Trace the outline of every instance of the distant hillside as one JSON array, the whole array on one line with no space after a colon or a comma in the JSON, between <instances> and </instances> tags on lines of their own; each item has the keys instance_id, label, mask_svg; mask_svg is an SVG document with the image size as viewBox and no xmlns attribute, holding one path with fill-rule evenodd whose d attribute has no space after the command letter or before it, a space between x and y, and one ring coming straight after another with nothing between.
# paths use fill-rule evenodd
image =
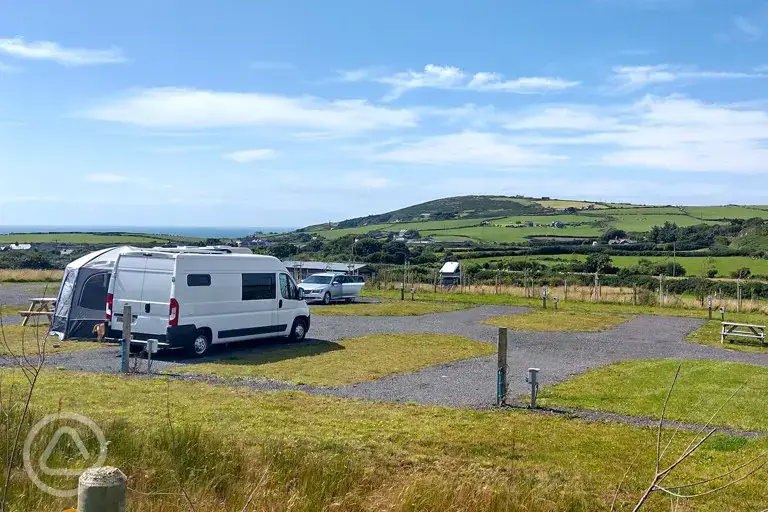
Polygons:
<instances>
[{"instance_id":1,"label":"distant hillside","mask_svg":"<svg viewBox=\"0 0 768 512\"><path fill-rule=\"evenodd\" d=\"M461 219L478 219L498 217L545 214L567 209L606 208L606 205L581 201L563 201L546 198L538 199L519 197L472 195L444 198L430 201L390 212L345 220L332 224L333 228L340 229L401 222L435 221ZM327 224L311 226L307 230L329 229Z\"/></svg>"}]
</instances>

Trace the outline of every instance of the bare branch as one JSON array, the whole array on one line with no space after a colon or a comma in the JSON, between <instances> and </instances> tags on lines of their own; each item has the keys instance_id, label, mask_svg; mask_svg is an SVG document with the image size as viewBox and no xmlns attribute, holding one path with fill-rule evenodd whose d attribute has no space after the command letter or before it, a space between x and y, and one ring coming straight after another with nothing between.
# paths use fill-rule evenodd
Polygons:
<instances>
[{"instance_id":1,"label":"bare branch","mask_svg":"<svg viewBox=\"0 0 768 512\"><path fill-rule=\"evenodd\" d=\"M749 472L742 476L718 487L710 490L699 493L687 495L679 494L657 485L657 489L675 497L690 499L705 496L725 489L742 481L751 476L768 464L767 460Z\"/></svg>"},{"instance_id":2,"label":"bare branch","mask_svg":"<svg viewBox=\"0 0 768 512\"><path fill-rule=\"evenodd\" d=\"M656 474L659 473L661 462L661 444L663 428L665 416L669 401L673 391L681 369L682 363L679 363L671 384L669 387L662 409L657 431L656 460Z\"/></svg>"},{"instance_id":3,"label":"bare branch","mask_svg":"<svg viewBox=\"0 0 768 512\"><path fill-rule=\"evenodd\" d=\"M639 457L643 452L643 448L636 454L631 463L625 472L615 491L611 506L610 512L614 512L616 502L618 498L619 493L629 473L633 467Z\"/></svg>"},{"instance_id":4,"label":"bare branch","mask_svg":"<svg viewBox=\"0 0 768 512\"><path fill-rule=\"evenodd\" d=\"M703 480L693 483L683 485L666 487L667 490L677 490L699 486L717 480L727 477L735 473L741 469L763 458L768 455L768 451L765 451L753 458L731 470L720 475Z\"/></svg>"}]
</instances>

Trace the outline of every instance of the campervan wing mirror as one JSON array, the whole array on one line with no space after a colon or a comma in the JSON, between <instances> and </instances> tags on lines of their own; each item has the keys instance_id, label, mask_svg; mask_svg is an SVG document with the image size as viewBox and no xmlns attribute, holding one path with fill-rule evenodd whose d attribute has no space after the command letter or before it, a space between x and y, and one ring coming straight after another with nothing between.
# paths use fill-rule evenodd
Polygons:
<instances>
[{"instance_id":1,"label":"campervan wing mirror","mask_svg":"<svg viewBox=\"0 0 768 512\"><path fill-rule=\"evenodd\" d=\"M298 288L298 296L299 300L304 300L304 289L302 288Z\"/></svg>"}]
</instances>

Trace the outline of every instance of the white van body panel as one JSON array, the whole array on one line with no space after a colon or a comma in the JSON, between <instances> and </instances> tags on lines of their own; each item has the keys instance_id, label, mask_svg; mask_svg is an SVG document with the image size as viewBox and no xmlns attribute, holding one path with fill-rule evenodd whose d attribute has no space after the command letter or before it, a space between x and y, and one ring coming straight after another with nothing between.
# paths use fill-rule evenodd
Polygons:
<instances>
[{"instance_id":1,"label":"white van body panel","mask_svg":"<svg viewBox=\"0 0 768 512\"><path fill-rule=\"evenodd\" d=\"M303 319L307 330L309 326L310 314L305 301L298 298L298 288L281 262L273 257L248 254L218 254L148 251L123 254L116 264L110 290L113 295L113 317L110 327L116 331L122 331L122 308L126 303L132 306L132 331L136 340L157 338L167 345L177 345L179 336L186 338L201 330L207 333L212 344L257 338L289 335L297 318ZM178 326L169 327L169 310L172 297L178 304Z\"/></svg>"}]
</instances>

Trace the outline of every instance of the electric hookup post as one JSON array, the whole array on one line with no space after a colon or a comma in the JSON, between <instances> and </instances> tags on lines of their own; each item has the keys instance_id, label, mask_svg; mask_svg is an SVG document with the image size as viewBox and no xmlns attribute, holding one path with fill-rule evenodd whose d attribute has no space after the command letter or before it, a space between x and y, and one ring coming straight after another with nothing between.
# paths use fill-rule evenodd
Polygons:
<instances>
[{"instance_id":1,"label":"electric hookup post","mask_svg":"<svg viewBox=\"0 0 768 512\"><path fill-rule=\"evenodd\" d=\"M528 368L528 376L525 381L531 385L531 395L530 408L536 408L536 402L539 389L538 376L540 369L538 368Z\"/></svg>"},{"instance_id":2,"label":"electric hookup post","mask_svg":"<svg viewBox=\"0 0 768 512\"><path fill-rule=\"evenodd\" d=\"M508 332L507 328L499 328L498 333L498 359L497 382L497 407L505 404L508 387L507 380L507 369L508 371L507 360Z\"/></svg>"},{"instance_id":3,"label":"electric hookup post","mask_svg":"<svg viewBox=\"0 0 768 512\"><path fill-rule=\"evenodd\" d=\"M556 295L554 298L553 296L553 301L554 309L556 310L558 309L559 299Z\"/></svg>"},{"instance_id":4,"label":"electric hookup post","mask_svg":"<svg viewBox=\"0 0 768 512\"><path fill-rule=\"evenodd\" d=\"M547 309L547 298L548 288L546 285L542 287L542 293L543 309Z\"/></svg>"},{"instance_id":5,"label":"electric hookup post","mask_svg":"<svg viewBox=\"0 0 768 512\"><path fill-rule=\"evenodd\" d=\"M719 309L721 317L721 321L723 321L726 319L724 318L725 312L725 307L723 306L722 305Z\"/></svg>"},{"instance_id":6,"label":"electric hookup post","mask_svg":"<svg viewBox=\"0 0 768 512\"><path fill-rule=\"evenodd\" d=\"M713 299L712 295L709 295L708 298L708 316L709 320L712 320L712 313Z\"/></svg>"}]
</instances>

